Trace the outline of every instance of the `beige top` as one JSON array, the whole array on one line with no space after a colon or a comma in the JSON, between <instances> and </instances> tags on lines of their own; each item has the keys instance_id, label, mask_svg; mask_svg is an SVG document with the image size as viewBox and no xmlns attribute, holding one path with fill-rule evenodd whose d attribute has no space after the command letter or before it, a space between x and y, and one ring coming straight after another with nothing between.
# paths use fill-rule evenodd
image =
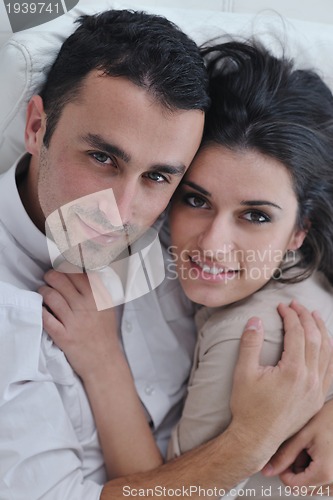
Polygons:
<instances>
[{"instance_id":1,"label":"beige top","mask_svg":"<svg viewBox=\"0 0 333 500\"><path fill-rule=\"evenodd\" d=\"M233 304L220 308L211 309L203 307L197 314L198 337L193 366L188 387L188 392L181 420L173 431L168 451L168 459L177 456L201 444L223 432L231 421L229 402L232 388L233 372L238 356L239 341L246 323L251 316L258 316L262 318L265 331L265 338L261 361L263 365L275 365L280 358L283 344L282 321L275 307L281 302L288 304L294 298L311 310L315 309L319 311L327 326L331 336L333 337L333 289L320 272L297 284L283 284L272 281L256 293L248 298ZM329 395L333 397L333 386Z\"/></svg>"}]
</instances>

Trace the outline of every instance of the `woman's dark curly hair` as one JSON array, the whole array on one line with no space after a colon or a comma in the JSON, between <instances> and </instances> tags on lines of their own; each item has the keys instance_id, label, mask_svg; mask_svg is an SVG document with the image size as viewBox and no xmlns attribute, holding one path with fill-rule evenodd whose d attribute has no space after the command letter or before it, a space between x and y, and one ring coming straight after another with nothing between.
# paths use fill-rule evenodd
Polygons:
<instances>
[{"instance_id":1,"label":"woman's dark curly hair","mask_svg":"<svg viewBox=\"0 0 333 500\"><path fill-rule=\"evenodd\" d=\"M307 235L300 250L300 273L291 281L299 281L307 277L315 270L321 270L333 285L333 97L330 90L317 73L310 70L296 69L292 60L285 57L277 58L256 41L246 42L233 41L201 49L206 62L210 80L210 94L212 104L207 115L203 146L208 143L217 143L230 149L255 150L281 162L290 172L298 202L298 213L297 224L298 228L307 230Z\"/></svg>"}]
</instances>

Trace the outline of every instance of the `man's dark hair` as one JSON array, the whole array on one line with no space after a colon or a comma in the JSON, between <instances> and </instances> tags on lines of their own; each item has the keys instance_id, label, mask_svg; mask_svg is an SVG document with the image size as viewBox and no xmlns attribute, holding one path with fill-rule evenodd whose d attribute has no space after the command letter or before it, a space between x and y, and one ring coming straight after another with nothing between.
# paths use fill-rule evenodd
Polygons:
<instances>
[{"instance_id":1,"label":"man's dark hair","mask_svg":"<svg viewBox=\"0 0 333 500\"><path fill-rule=\"evenodd\" d=\"M256 41L245 43L235 41L210 47L203 50L210 79L210 93L212 104L206 116L206 121L203 144L216 143L232 150L253 150L281 162L289 171L298 203L298 228L307 230L307 235L300 250L301 260L298 264L303 268L297 278L281 280L294 281L304 279L317 269L322 270L333 285L333 98L332 93L320 76L311 70L303 70L295 68L293 61L284 56L280 58L274 56ZM246 178L239 181L246 182Z\"/></svg>"},{"instance_id":2,"label":"man's dark hair","mask_svg":"<svg viewBox=\"0 0 333 500\"><path fill-rule=\"evenodd\" d=\"M209 98L207 94L207 77L205 67L197 45L175 25L161 16L126 10L111 10L96 15L80 17L77 21L80 25L76 30L64 43L49 73L40 94L43 99L47 120L47 127L43 142L47 148L64 106L78 98L85 77L93 70L100 70L106 75L117 77L125 77L138 86L146 89L159 102L171 110L176 109L190 110L196 109L205 111L209 105Z\"/></svg>"}]
</instances>

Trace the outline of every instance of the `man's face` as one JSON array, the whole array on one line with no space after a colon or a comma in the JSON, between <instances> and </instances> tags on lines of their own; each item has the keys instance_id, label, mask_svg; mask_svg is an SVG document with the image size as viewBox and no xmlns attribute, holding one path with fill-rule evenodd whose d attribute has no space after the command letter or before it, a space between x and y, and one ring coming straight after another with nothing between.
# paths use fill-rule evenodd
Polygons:
<instances>
[{"instance_id":1,"label":"man's face","mask_svg":"<svg viewBox=\"0 0 333 500\"><path fill-rule=\"evenodd\" d=\"M104 76L99 71L93 71L86 78L78 99L64 107L47 149L43 144L45 129L45 115L40 98L36 96L29 105L26 134L27 150L32 154L31 167L36 172L35 179L37 186L39 207L31 212L40 214L34 222L44 231L44 219L52 220L52 213L61 214L62 225L71 230L70 238L77 243L86 239L86 249L92 261L92 267L104 266L104 259L113 258L151 226L167 205L173 193L193 158L201 140L204 118L203 112L196 110L187 111L179 110L171 112L157 102L145 91L124 78Z\"/></svg>"}]
</instances>

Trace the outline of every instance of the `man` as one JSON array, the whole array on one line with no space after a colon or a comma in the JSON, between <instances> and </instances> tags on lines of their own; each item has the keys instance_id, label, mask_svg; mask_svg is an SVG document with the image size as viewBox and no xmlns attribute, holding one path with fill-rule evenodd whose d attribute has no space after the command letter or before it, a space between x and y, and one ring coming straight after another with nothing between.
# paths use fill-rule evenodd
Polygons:
<instances>
[{"instance_id":1,"label":"man","mask_svg":"<svg viewBox=\"0 0 333 500\"><path fill-rule=\"evenodd\" d=\"M228 430L214 441L155 471L107 482L94 419L81 380L73 371L63 354L42 330L41 298L35 293L51 265L45 237L45 221L56 211L77 199L112 189L122 223L117 233L118 253L125 243L131 245L151 226L166 207L173 192L193 158L201 140L205 111L208 105L205 70L197 48L186 36L164 19L137 13L112 11L99 16L82 18L80 27L65 43L40 94L32 97L28 107L25 139L27 152L0 180L1 234L2 323L1 328L0 499L36 498L72 500L123 498L126 484L135 489L162 486L178 489L196 484L206 488L214 486L227 489L262 467L283 441L309 419L323 403L322 390L330 355L313 320L302 310L300 316L305 325L305 338L295 311L288 311L286 328L300 333L287 338L290 345L280 367L263 377L258 363L262 334L261 326L252 322L244 337L237 374L238 383L233 402L234 420ZM148 419L162 450L178 416L190 365L194 340L191 306L180 297L175 283L161 296L150 294L139 302L124 304L120 320L124 349L134 377L139 396L148 413ZM92 202L84 213L76 212L82 231L95 233L97 239L114 238L104 227L115 207L102 197ZM304 365L310 351L323 361L320 370ZM155 319L144 317L149 304L154 304L158 334L154 341L156 330L148 331ZM92 270L101 264L90 246L84 249ZM166 319L165 329L159 326L158 315ZM162 338L164 357L156 345ZM273 393L265 399L267 388ZM318 383L309 384L313 377Z\"/></svg>"}]
</instances>

